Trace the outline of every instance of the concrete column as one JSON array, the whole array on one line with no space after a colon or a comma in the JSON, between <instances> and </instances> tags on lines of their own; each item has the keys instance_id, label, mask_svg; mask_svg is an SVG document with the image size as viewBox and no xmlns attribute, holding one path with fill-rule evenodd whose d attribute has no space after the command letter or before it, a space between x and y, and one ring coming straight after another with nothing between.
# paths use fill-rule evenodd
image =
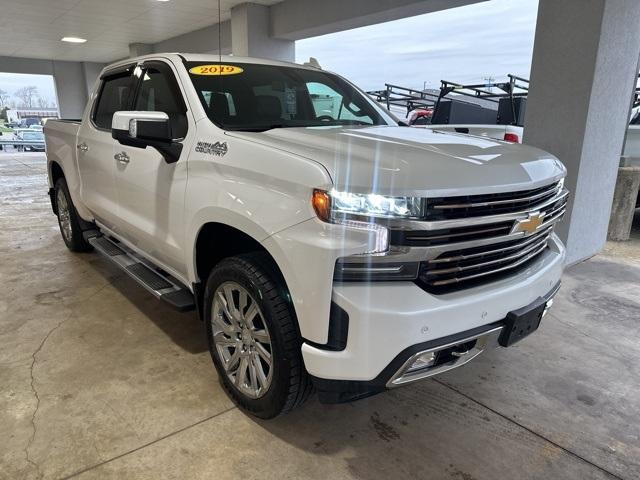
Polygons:
<instances>
[{"instance_id":1,"label":"concrete column","mask_svg":"<svg viewBox=\"0 0 640 480\"><path fill-rule=\"evenodd\" d=\"M531 83L525 120L524 142L544 149L555 155L566 165L568 172L567 186L571 192L567 216L557 230L567 245L567 263L572 264L598 253L605 244L613 196L628 118L631 96L634 88L640 51L640 29L637 22L640 17L640 1L633 0L540 0L532 64Z\"/></svg>"},{"instance_id":2,"label":"concrete column","mask_svg":"<svg viewBox=\"0 0 640 480\"><path fill-rule=\"evenodd\" d=\"M611 216L609 225L608 238L615 241L624 241L629 240L640 187L640 166L624 166L619 168L618 176L613 200Z\"/></svg>"},{"instance_id":3,"label":"concrete column","mask_svg":"<svg viewBox=\"0 0 640 480\"><path fill-rule=\"evenodd\" d=\"M83 68L81 62L52 61L52 72L56 89L59 109L61 118L68 119L78 119L82 118L88 97Z\"/></svg>"},{"instance_id":4,"label":"concrete column","mask_svg":"<svg viewBox=\"0 0 640 480\"><path fill-rule=\"evenodd\" d=\"M84 75L85 85L88 97L90 96L93 90L95 82L98 78L100 73L104 67L104 64L89 62L81 62Z\"/></svg>"},{"instance_id":5,"label":"concrete column","mask_svg":"<svg viewBox=\"0 0 640 480\"><path fill-rule=\"evenodd\" d=\"M153 45L149 44L141 43L130 43L129 46L129 58L150 54L154 52Z\"/></svg>"},{"instance_id":6,"label":"concrete column","mask_svg":"<svg viewBox=\"0 0 640 480\"><path fill-rule=\"evenodd\" d=\"M251 3L244 3L231 8L231 28L232 50L233 54L239 56L248 56L293 62L295 58L295 42L291 40L276 39L271 36L270 25L270 7Z\"/></svg>"}]
</instances>

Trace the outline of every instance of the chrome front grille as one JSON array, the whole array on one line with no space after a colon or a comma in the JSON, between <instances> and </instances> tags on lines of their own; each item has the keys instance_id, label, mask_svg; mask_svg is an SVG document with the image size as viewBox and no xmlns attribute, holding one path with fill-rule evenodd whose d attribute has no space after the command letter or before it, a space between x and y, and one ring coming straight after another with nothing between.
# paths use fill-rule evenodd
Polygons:
<instances>
[{"instance_id":1,"label":"chrome front grille","mask_svg":"<svg viewBox=\"0 0 640 480\"><path fill-rule=\"evenodd\" d=\"M553 198L562 190L561 182L534 189L503 193L450 197L428 198L426 220L435 221L439 220L460 219L479 216L484 216L521 211L531 208Z\"/></svg>"},{"instance_id":2,"label":"chrome front grille","mask_svg":"<svg viewBox=\"0 0 640 480\"><path fill-rule=\"evenodd\" d=\"M561 181L542 187L518 192L434 199L426 198L424 203L434 211L438 205L443 206L442 211L450 211L447 218L432 221L425 218L406 220L387 220L379 222L389 230L389 251L378 255L353 255L337 259L333 279L338 282L377 281L413 281L423 289L435 294L443 293L497 280L499 276L515 274L545 253L555 225L566 212L568 193Z\"/></svg>"},{"instance_id":3,"label":"chrome front grille","mask_svg":"<svg viewBox=\"0 0 640 480\"><path fill-rule=\"evenodd\" d=\"M514 227L514 222L525 219L532 213L538 213L542 218L544 223L538 227L538 231L556 222L565 214L568 190L560 190L552 198L546 198L527 209L482 217L443 221L425 222L421 225L428 225L427 229L391 230L390 239L392 245L415 247L424 247L455 244L494 238L502 239L511 235ZM441 225L449 228L440 228Z\"/></svg>"},{"instance_id":4,"label":"chrome front grille","mask_svg":"<svg viewBox=\"0 0 640 480\"><path fill-rule=\"evenodd\" d=\"M425 286L435 288L456 285L514 269L523 265L543 252L547 247L547 241L553 228L549 227L531 236L497 244L448 252L422 264L419 274L419 279Z\"/></svg>"},{"instance_id":5,"label":"chrome front grille","mask_svg":"<svg viewBox=\"0 0 640 480\"><path fill-rule=\"evenodd\" d=\"M521 213L520 217L509 222L511 226L504 236L499 236L489 243L468 241L460 244L455 237L450 237L451 249L447 249L433 258L421 262L417 281L426 289L435 293L474 285L480 281L488 281L489 277L513 273L520 268L525 268L528 263L543 253L547 248L549 238L553 231L554 226L566 212L567 190L557 191L552 199L544 199L542 207L534 205L533 209ZM538 224L534 232L518 231L517 226L522 222L526 222L531 218L537 218ZM493 224L483 225L487 227ZM481 237L475 240L485 239Z\"/></svg>"}]
</instances>

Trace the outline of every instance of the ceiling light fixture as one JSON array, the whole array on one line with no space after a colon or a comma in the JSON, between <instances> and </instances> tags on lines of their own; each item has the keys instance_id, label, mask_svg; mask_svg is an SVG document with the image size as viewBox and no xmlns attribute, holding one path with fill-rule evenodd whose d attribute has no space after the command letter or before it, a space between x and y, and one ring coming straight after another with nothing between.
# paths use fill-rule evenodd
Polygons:
<instances>
[{"instance_id":1,"label":"ceiling light fixture","mask_svg":"<svg viewBox=\"0 0 640 480\"><path fill-rule=\"evenodd\" d=\"M61 40L61 41L71 43L85 43L87 40L83 38L75 37L63 37Z\"/></svg>"}]
</instances>

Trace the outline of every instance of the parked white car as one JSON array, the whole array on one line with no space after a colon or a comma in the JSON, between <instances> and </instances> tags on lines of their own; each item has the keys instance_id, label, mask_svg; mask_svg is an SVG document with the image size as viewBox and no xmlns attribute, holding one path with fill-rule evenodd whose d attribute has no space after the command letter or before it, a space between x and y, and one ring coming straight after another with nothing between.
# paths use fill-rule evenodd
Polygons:
<instances>
[{"instance_id":1,"label":"parked white car","mask_svg":"<svg viewBox=\"0 0 640 480\"><path fill-rule=\"evenodd\" d=\"M562 184L566 171L558 158L535 148L465 135L404 127L358 89L340 76L311 67L249 58L200 55L156 54L111 64L102 72L81 122L49 120L45 126L51 201L66 246L73 251L97 249L159 298L180 309L196 308L204 322L211 355L224 387L237 403L256 416L269 418L297 407L315 387L323 403L353 400L418 380L463 364L490 347L510 345L536 330L558 289L563 267L564 247L552 229L565 213L567 192Z\"/></svg>"},{"instance_id":2,"label":"parked white car","mask_svg":"<svg viewBox=\"0 0 640 480\"><path fill-rule=\"evenodd\" d=\"M443 132L462 133L483 137L507 141L513 143L522 143L523 133L523 127L512 125L495 125L483 124L479 125L473 124L442 124L438 125L428 125L424 127Z\"/></svg>"}]
</instances>

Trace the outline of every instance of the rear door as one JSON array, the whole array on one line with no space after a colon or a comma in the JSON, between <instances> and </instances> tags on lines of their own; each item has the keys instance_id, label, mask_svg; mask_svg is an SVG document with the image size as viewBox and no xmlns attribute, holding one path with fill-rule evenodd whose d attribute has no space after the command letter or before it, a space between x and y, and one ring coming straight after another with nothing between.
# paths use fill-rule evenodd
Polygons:
<instances>
[{"instance_id":1,"label":"rear door","mask_svg":"<svg viewBox=\"0 0 640 480\"><path fill-rule=\"evenodd\" d=\"M134 83L133 79L134 65L130 65L108 72L102 77L97 97L89 116L82 123L78 133L77 146L77 161L81 184L80 194L84 204L91 210L97 220L112 230L117 231L118 217L118 199L114 176L116 167L113 150L115 141L111 135L111 123L114 112L124 110L130 110Z\"/></svg>"},{"instance_id":2,"label":"rear door","mask_svg":"<svg viewBox=\"0 0 640 480\"><path fill-rule=\"evenodd\" d=\"M188 146L195 133L195 124L184 100L183 93L171 65L160 60L144 62L131 109L137 111L148 111L165 112L169 117L173 139L185 144L178 162L168 163L154 147L139 148L115 143L114 155L126 158L126 162L116 162L115 181L118 192L120 217L119 231L124 238L167 267L180 275L184 274L183 238L184 228L184 200L187 177L187 164Z\"/></svg>"}]
</instances>

